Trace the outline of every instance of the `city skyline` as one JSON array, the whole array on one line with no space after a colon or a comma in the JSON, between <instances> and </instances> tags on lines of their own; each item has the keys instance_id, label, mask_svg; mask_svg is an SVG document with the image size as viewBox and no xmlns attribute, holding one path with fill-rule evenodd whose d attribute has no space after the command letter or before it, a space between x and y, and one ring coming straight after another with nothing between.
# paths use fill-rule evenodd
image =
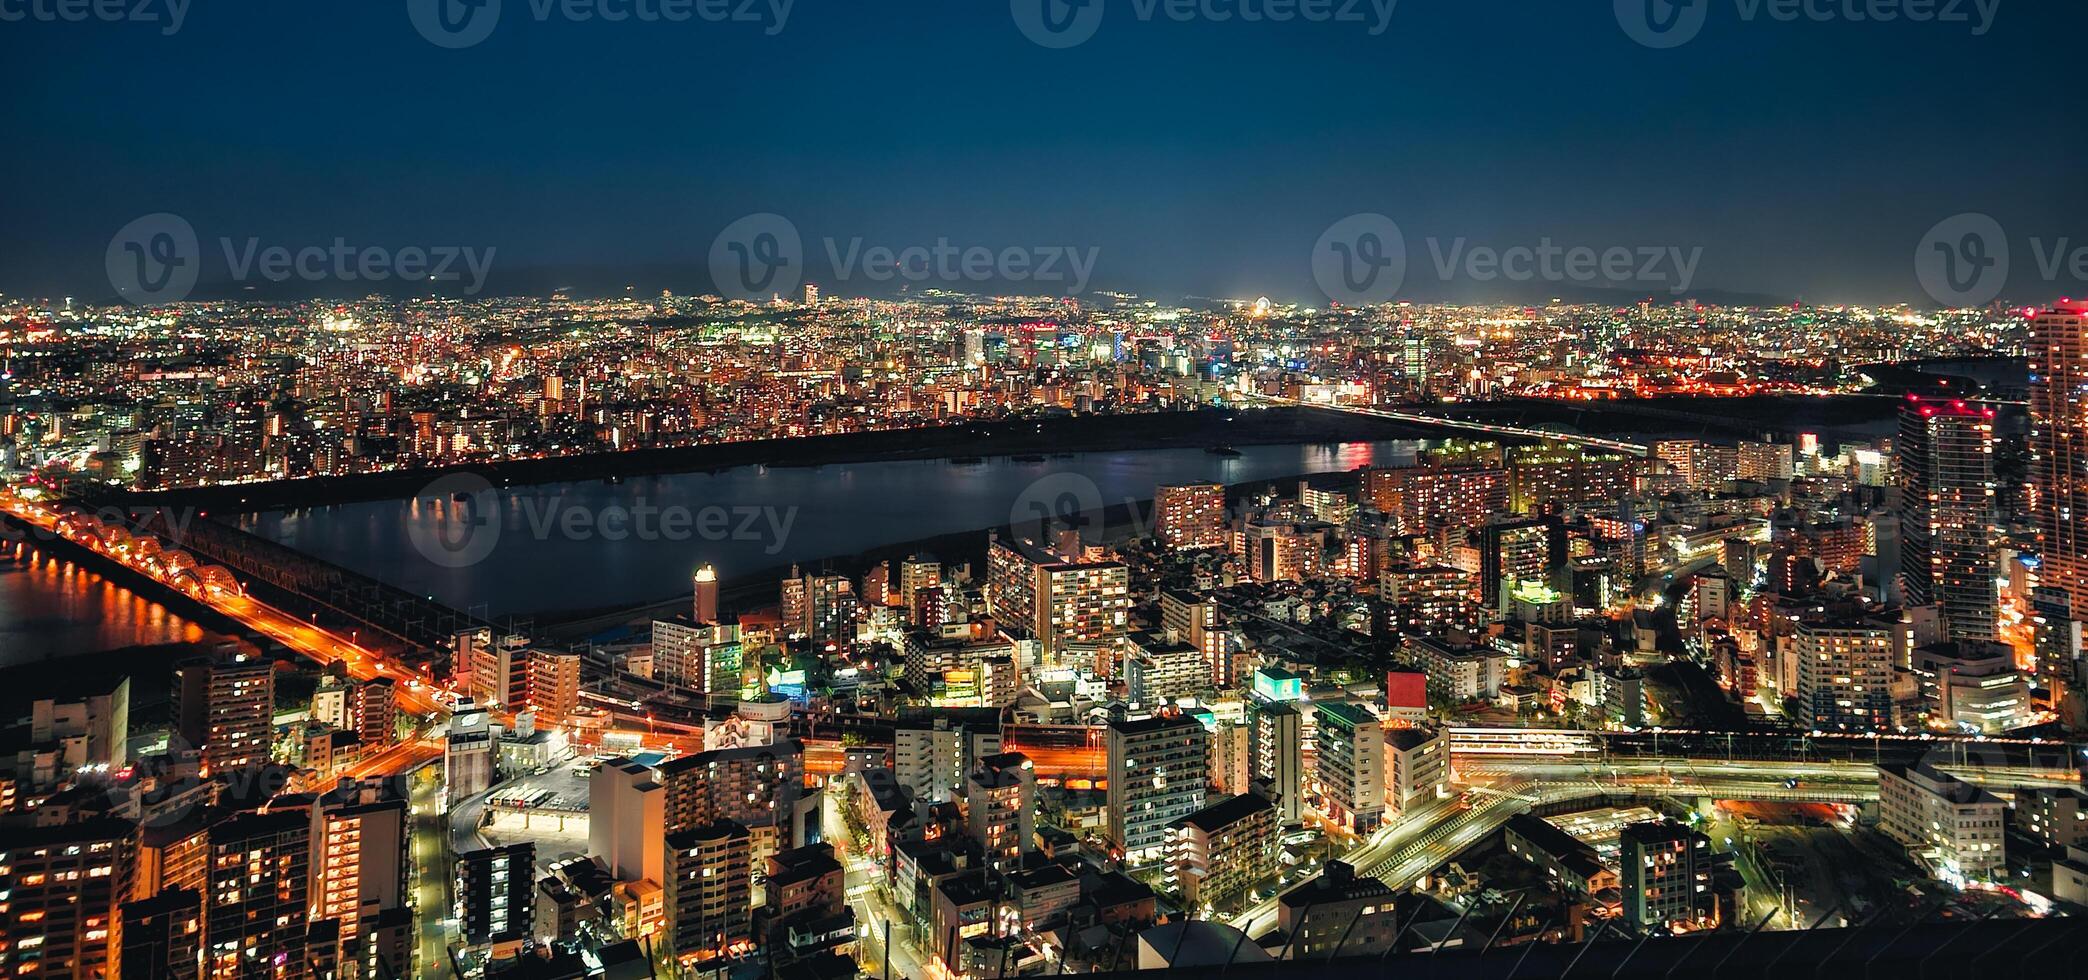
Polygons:
<instances>
[{"instance_id":1,"label":"city skyline","mask_svg":"<svg viewBox=\"0 0 2088 980\"><path fill-rule=\"evenodd\" d=\"M2088 415L2088 137L2072 119L2088 4L1987 0L763 0L0 0L0 143L0 681L0 976L90 980L965 980L1138 975L1205 980L1444 971L1481 980L1776 978L1796 969L1875 980L2062 975L2088 945Z\"/></svg>"}]
</instances>

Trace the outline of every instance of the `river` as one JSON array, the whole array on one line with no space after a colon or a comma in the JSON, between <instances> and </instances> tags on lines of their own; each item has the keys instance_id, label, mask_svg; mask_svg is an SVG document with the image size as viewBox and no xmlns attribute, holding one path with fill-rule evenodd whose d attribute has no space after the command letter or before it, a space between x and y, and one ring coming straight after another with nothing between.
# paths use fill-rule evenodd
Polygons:
<instances>
[{"instance_id":1,"label":"river","mask_svg":"<svg viewBox=\"0 0 2088 980\"><path fill-rule=\"evenodd\" d=\"M1032 519L1043 509L1056 513L1149 498L1161 484L1207 481L1234 484L1411 461L1418 442L1246 446L1233 458L1190 449L1087 453L1027 462L1002 457L970 464L938 460L878 462L795 468L743 467L723 471L528 487L466 495L446 485L416 499L367 502L249 516L246 527L296 548L470 612L493 616L634 605L687 591L695 568L713 563L723 579L924 538Z\"/></svg>"},{"instance_id":2,"label":"river","mask_svg":"<svg viewBox=\"0 0 2088 980\"><path fill-rule=\"evenodd\" d=\"M0 541L0 667L15 666L68 655L91 653L132 646L203 641L211 635L202 627L74 562L45 553L22 541Z\"/></svg>"}]
</instances>

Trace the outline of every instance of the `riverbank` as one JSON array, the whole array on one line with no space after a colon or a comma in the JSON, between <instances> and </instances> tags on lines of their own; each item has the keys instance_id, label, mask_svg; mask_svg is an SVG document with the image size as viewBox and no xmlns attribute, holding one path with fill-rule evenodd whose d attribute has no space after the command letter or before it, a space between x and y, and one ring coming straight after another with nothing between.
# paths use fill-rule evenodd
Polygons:
<instances>
[{"instance_id":1,"label":"riverbank","mask_svg":"<svg viewBox=\"0 0 2088 980\"><path fill-rule=\"evenodd\" d=\"M1458 436L1460 430L1307 407L1281 407L1062 417L637 450L199 488L119 493L112 502L133 506L191 507L249 513L412 497L438 478L468 472L502 488L725 470L743 466L806 467L886 461L1379 440ZM1446 418L1516 425L1563 427L1591 435L1676 431L1733 438L1810 432L1846 434L1887 423L1898 409L1892 399L1860 395L1634 399L1594 402L1520 399L1435 406Z\"/></svg>"},{"instance_id":2,"label":"riverbank","mask_svg":"<svg viewBox=\"0 0 2088 980\"><path fill-rule=\"evenodd\" d=\"M1537 428L1560 427L1591 436L1625 437L1644 442L1653 434L1731 439L1772 436L1790 438L1802 433L1848 438L1893 426L1899 409L1897 398L1866 394L1810 396L1760 396L1725 398L1670 397L1583 402L1539 399L1512 399L1441 406L1437 413L1449 418Z\"/></svg>"},{"instance_id":3,"label":"riverbank","mask_svg":"<svg viewBox=\"0 0 2088 980\"><path fill-rule=\"evenodd\" d=\"M114 502L131 506L191 507L248 513L412 497L439 477L470 472L501 488L729 469L742 466L809 467L867 462L1326 442L1373 441L1445 435L1448 430L1318 409L1271 408L1066 417L641 450L335 477L321 477L219 487L124 493Z\"/></svg>"}]
</instances>

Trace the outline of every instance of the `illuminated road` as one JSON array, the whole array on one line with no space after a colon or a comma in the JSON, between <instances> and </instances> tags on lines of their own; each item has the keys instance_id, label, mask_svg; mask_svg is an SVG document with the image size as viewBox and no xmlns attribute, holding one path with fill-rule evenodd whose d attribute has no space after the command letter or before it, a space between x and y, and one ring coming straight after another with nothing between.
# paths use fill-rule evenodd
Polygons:
<instances>
[{"instance_id":1,"label":"illuminated road","mask_svg":"<svg viewBox=\"0 0 2088 980\"><path fill-rule=\"evenodd\" d=\"M447 823L442 814L442 785L439 766L430 766L414 778L411 789L410 806L412 829L410 837L411 859L414 870L411 902L415 909L415 942L416 976L435 978L453 975L447 955L446 921L451 911L450 893L453 859L446 832Z\"/></svg>"},{"instance_id":2,"label":"illuminated road","mask_svg":"<svg viewBox=\"0 0 2088 980\"><path fill-rule=\"evenodd\" d=\"M435 739L413 739L394 744L383 751L362 761L342 774L345 778L356 779L377 776L389 776L410 772L422 766L440 759L444 754L444 745Z\"/></svg>"},{"instance_id":3,"label":"illuminated road","mask_svg":"<svg viewBox=\"0 0 2088 980\"><path fill-rule=\"evenodd\" d=\"M105 548L99 539L74 537L60 528L60 514L44 505L22 500L9 492L0 494L0 509L45 531L97 552L107 559L166 585L255 631L280 641L289 649L323 665L342 660L352 678L363 682L382 676L395 680L395 697L400 708L418 715L441 715L447 713L429 692L425 677L390 662L352 641L302 618L278 610L239 592L197 586L191 581L176 585L151 558L141 559Z\"/></svg>"},{"instance_id":4,"label":"illuminated road","mask_svg":"<svg viewBox=\"0 0 2088 980\"><path fill-rule=\"evenodd\" d=\"M821 805L824 838L834 846L836 857L844 866L844 888L849 906L856 913L863 975L882 979L948 977L947 973L929 970L914 947L905 914L891 903L888 896L888 873L869 856L853 852L854 843L841 816L837 794L829 792ZM884 976L884 936L887 922L891 929L891 977Z\"/></svg>"}]
</instances>

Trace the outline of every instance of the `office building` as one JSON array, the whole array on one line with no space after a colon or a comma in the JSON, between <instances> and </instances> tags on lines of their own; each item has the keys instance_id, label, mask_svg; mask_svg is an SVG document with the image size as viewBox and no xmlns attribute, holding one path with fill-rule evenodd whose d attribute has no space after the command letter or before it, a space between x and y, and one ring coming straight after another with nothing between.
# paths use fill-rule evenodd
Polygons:
<instances>
[{"instance_id":1,"label":"office building","mask_svg":"<svg viewBox=\"0 0 2088 980\"><path fill-rule=\"evenodd\" d=\"M1626 825L1619 833L1619 881L1624 897L1624 922L1636 930L1691 930L1715 927L1718 922L1718 903L1714 883L1714 865L1709 839L1679 823L1650 822Z\"/></svg>"},{"instance_id":2,"label":"office building","mask_svg":"<svg viewBox=\"0 0 2088 980\"><path fill-rule=\"evenodd\" d=\"M353 716L358 737L366 750L380 749L395 742L397 714L395 681L387 677L377 677L355 686L353 693Z\"/></svg>"},{"instance_id":3,"label":"office building","mask_svg":"<svg viewBox=\"0 0 2088 980\"><path fill-rule=\"evenodd\" d=\"M121 903L115 919L117 929L110 941L109 980L195 980L200 975L204 924L202 895L194 889L173 889L142 899Z\"/></svg>"},{"instance_id":4,"label":"office building","mask_svg":"<svg viewBox=\"0 0 2088 980\"><path fill-rule=\"evenodd\" d=\"M665 813L666 792L653 768L620 756L601 763L589 779L589 855L600 861L618 881L663 883L665 874L664 838L667 831Z\"/></svg>"},{"instance_id":5,"label":"office building","mask_svg":"<svg viewBox=\"0 0 2088 980\"><path fill-rule=\"evenodd\" d=\"M300 810L239 814L209 828L208 887L205 905L205 975L213 980L242 980L249 977L285 975L282 963L300 964L305 956L312 874L311 815Z\"/></svg>"},{"instance_id":6,"label":"office building","mask_svg":"<svg viewBox=\"0 0 2088 980\"><path fill-rule=\"evenodd\" d=\"M492 947L496 950L517 945L532 935L536 884L534 843L524 842L464 852L457 856L454 893L459 934L468 945Z\"/></svg>"},{"instance_id":7,"label":"office building","mask_svg":"<svg viewBox=\"0 0 2088 980\"><path fill-rule=\"evenodd\" d=\"M1396 670L1387 672L1385 680L1384 720L1388 729L1414 727L1425 724L1428 718L1427 675L1421 672Z\"/></svg>"},{"instance_id":8,"label":"office building","mask_svg":"<svg viewBox=\"0 0 2088 980\"><path fill-rule=\"evenodd\" d=\"M554 726L563 724L579 706L581 671L581 654L576 652L536 649L531 651L529 659L530 676L527 703L539 724Z\"/></svg>"},{"instance_id":9,"label":"office building","mask_svg":"<svg viewBox=\"0 0 2088 980\"><path fill-rule=\"evenodd\" d=\"M260 765L269 761L273 734L274 674L272 661L256 655L238 653L188 661L177 667L178 735L200 751L205 774L218 773Z\"/></svg>"},{"instance_id":10,"label":"office building","mask_svg":"<svg viewBox=\"0 0 2088 980\"><path fill-rule=\"evenodd\" d=\"M1404 813L1429 801L1447 795L1449 787L1449 742L1447 732L1424 727L1392 727L1385 730L1385 789L1387 805L1394 814Z\"/></svg>"},{"instance_id":11,"label":"office building","mask_svg":"<svg viewBox=\"0 0 2088 980\"><path fill-rule=\"evenodd\" d=\"M1112 723L1106 733L1107 779L1105 833L1131 866L1151 865L1165 859L1169 824L1204 807L1208 780L1208 732L1199 720L1184 715L1170 715Z\"/></svg>"},{"instance_id":12,"label":"office building","mask_svg":"<svg viewBox=\"0 0 2088 980\"><path fill-rule=\"evenodd\" d=\"M1364 706L1353 702L1323 701L1315 705L1317 716L1317 783L1322 796L1328 821L1362 837L1375 830L1385 817L1385 736L1379 719Z\"/></svg>"},{"instance_id":13,"label":"office building","mask_svg":"<svg viewBox=\"0 0 2088 980\"><path fill-rule=\"evenodd\" d=\"M1283 824L1297 823L1301 818L1304 777L1303 746L1303 715L1294 701L1257 698L1250 698L1247 708L1250 778L1265 793L1271 794Z\"/></svg>"},{"instance_id":14,"label":"office building","mask_svg":"<svg viewBox=\"0 0 2088 980\"><path fill-rule=\"evenodd\" d=\"M361 785L351 784L316 798L313 805L313 918L338 921L343 939L358 937L363 919L387 909L404 908L410 901L408 887L410 826L407 802L379 781Z\"/></svg>"},{"instance_id":15,"label":"office building","mask_svg":"<svg viewBox=\"0 0 2088 980\"><path fill-rule=\"evenodd\" d=\"M1579 895L1593 897L1606 889L1619 887L1619 875L1604 864L1595 848L1536 815L1524 813L1510 817L1504 828L1504 844L1508 851L1540 868L1552 879Z\"/></svg>"},{"instance_id":16,"label":"office building","mask_svg":"<svg viewBox=\"0 0 2088 980\"><path fill-rule=\"evenodd\" d=\"M968 835L984 849L987 866L1000 873L1007 873L1020 867L1020 856L1036 847L1036 787L1034 767L1029 757L1017 752L986 756L969 776L965 785L965 808Z\"/></svg>"},{"instance_id":17,"label":"office building","mask_svg":"<svg viewBox=\"0 0 2088 980\"><path fill-rule=\"evenodd\" d=\"M97 817L78 823L10 828L0 833L0 972L9 977L91 977L103 975L109 970L111 939L118 904L130 896L124 893L137 847L137 830L130 821L112 817Z\"/></svg>"},{"instance_id":18,"label":"office building","mask_svg":"<svg viewBox=\"0 0 2088 980\"><path fill-rule=\"evenodd\" d=\"M1849 620L1815 621L1798 621L1795 639L1797 718L1801 726L1812 730L1868 732L1890 729L1892 721L1892 699L1890 689L1893 664L1893 631L1883 623Z\"/></svg>"},{"instance_id":19,"label":"office building","mask_svg":"<svg viewBox=\"0 0 2088 980\"><path fill-rule=\"evenodd\" d=\"M451 717L445 743L445 793L452 804L489 789L493 783L497 758L498 732L485 708L466 702L458 705Z\"/></svg>"},{"instance_id":20,"label":"office building","mask_svg":"<svg viewBox=\"0 0 2088 980\"><path fill-rule=\"evenodd\" d=\"M2054 848L2079 848L2088 845L2088 790L2081 787L2018 789L2015 800L2016 826L2026 834Z\"/></svg>"},{"instance_id":21,"label":"office building","mask_svg":"<svg viewBox=\"0 0 2088 980\"><path fill-rule=\"evenodd\" d=\"M1879 827L1944 880L1961 884L1970 881L1995 881L2005 878L2006 807L1999 798L1977 785L1927 767L1889 763L1879 766Z\"/></svg>"}]
</instances>

